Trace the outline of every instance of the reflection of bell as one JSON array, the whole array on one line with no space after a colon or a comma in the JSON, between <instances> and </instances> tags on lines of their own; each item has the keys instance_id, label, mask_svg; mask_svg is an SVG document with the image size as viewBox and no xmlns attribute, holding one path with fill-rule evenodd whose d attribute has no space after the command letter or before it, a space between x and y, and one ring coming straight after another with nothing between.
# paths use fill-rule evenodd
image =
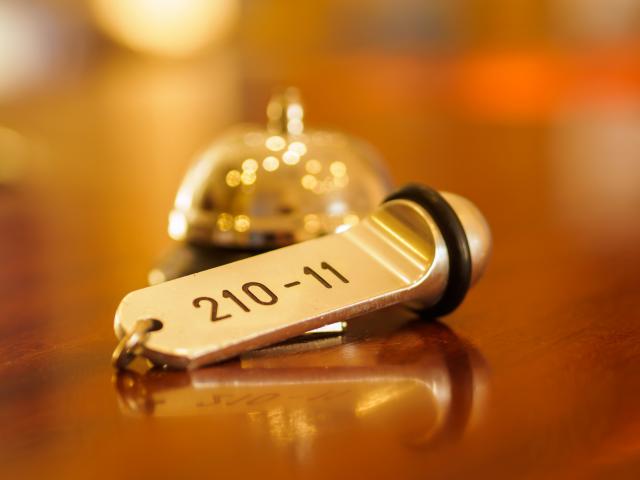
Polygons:
<instances>
[{"instance_id":1,"label":"reflection of bell","mask_svg":"<svg viewBox=\"0 0 640 480\"><path fill-rule=\"evenodd\" d=\"M303 128L303 109L296 90L289 88L282 93L274 95L266 109L269 120L267 130L254 125L238 126L216 141L200 155L187 173L179 189L169 220L169 233L172 239L187 242L150 274L150 283L156 283L236 260L258 251L282 246L328 233L346 230L380 203L391 188L389 177L377 153L366 143L341 133Z\"/></svg>"}]
</instances>

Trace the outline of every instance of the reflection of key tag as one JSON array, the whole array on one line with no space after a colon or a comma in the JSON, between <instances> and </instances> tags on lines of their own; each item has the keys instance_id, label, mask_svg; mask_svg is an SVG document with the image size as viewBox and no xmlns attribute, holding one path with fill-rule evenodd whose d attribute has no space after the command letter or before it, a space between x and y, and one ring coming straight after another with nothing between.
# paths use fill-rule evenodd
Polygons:
<instances>
[{"instance_id":1,"label":"reflection of key tag","mask_svg":"<svg viewBox=\"0 0 640 480\"><path fill-rule=\"evenodd\" d=\"M370 215L349 230L282 248L229 264L133 292L124 298L118 309L115 320L116 332L121 341L114 355L114 364L123 368L134 355L142 355L154 362L178 368L193 368L232 357L242 352L275 343L301 334L309 330L401 302L411 302L433 315L444 315L456 308L484 269L491 241L488 227L482 215L470 201L452 194L440 194L428 188L416 185L406 187L390 197Z\"/></svg>"},{"instance_id":2,"label":"reflection of key tag","mask_svg":"<svg viewBox=\"0 0 640 480\"><path fill-rule=\"evenodd\" d=\"M481 356L439 322L423 322L382 335L370 333L371 338L347 344L334 344L335 337L319 341L290 344L243 355L240 362L186 372L153 370L141 375L131 372L119 372L116 382L121 406L126 413L165 417L206 415L227 417L233 413L234 429L240 437L244 427L252 430L262 424L268 433L276 431L280 440L283 428L292 427L286 434L295 442L297 434L348 427L370 429L382 425L386 433L390 430L407 446L432 448L460 436L483 408L486 386L486 366ZM416 318L404 309L395 308L369 315L351 323L346 335L352 335L351 328L361 326L369 331L397 320ZM309 428L298 431L296 420L301 418ZM315 345L324 341L331 345ZM272 421L281 427L275 430Z\"/></svg>"}]
</instances>

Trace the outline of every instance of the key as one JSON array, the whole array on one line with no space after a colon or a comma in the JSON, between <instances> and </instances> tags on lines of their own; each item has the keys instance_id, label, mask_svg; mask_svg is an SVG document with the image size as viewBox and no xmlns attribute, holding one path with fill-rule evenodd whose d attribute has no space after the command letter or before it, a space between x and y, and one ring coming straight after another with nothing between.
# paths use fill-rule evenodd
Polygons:
<instances>
[{"instance_id":1,"label":"key","mask_svg":"<svg viewBox=\"0 0 640 480\"><path fill-rule=\"evenodd\" d=\"M113 355L114 366L124 369L137 354L169 367L191 369L230 358L246 351L277 343L323 326L402 302L436 317L450 313L461 303L468 290L480 277L485 267L491 247L490 229L480 211L467 199L451 193L441 193L421 185L409 185L390 196L371 214L349 230L296 244L129 293L122 301L115 315L115 331L120 341Z\"/></svg>"}]
</instances>

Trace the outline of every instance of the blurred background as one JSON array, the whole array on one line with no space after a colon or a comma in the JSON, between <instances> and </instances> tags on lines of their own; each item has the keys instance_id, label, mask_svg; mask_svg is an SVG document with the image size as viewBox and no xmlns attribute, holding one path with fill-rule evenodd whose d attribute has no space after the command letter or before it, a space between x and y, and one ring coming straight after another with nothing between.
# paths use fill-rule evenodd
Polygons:
<instances>
[{"instance_id":1,"label":"blurred background","mask_svg":"<svg viewBox=\"0 0 640 480\"><path fill-rule=\"evenodd\" d=\"M228 125L245 120L263 122L265 104L273 88L296 84L303 94L310 123L333 126L366 138L382 151L398 184L417 179L446 188L473 181L476 190L491 190L504 179L482 176L484 161L501 161L503 170L522 169L526 162L547 162L543 178L526 178L530 186L539 181L551 186L555 216L567 215L587 229L633 213L638 203L638 169L629 174L629 166L640 161L640 2L636 0L327 0L311 2L232 0L1 0L0 5L0 179L4 215L19 219L2 225L2 251L10 257L12 249L28 247L30 241L60 242L61 252L79 242L110 245L109 254L134 256L138 261L157 254L164 246L166 217L178 182L194 154ZM587 191L611 199L597 208L601 216L581 216L579 211ZM19 232L28 217L37 215L41 221L28 223L30 231ZM73 216L55 214L73 210Z\"/></svg>"}]
</instances>

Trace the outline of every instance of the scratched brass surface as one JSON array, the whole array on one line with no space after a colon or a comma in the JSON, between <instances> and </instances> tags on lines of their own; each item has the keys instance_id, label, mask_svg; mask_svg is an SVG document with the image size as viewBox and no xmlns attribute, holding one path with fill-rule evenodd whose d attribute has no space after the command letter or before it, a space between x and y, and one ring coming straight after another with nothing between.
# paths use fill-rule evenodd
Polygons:
<instances>
[{"instance_id":1,"label":"scratched brass surface","mask_svg":"<svg viewBox=\"0 0 640 480\"><path fill-rule=\"evenodd\" d=\"M638 281L640 270L640 146L640 76L638 30L633 2L608 2L605 16L594 2L493 1L481 2L406 2L404 15L395 2L246 2L249 10L224 52L175 62L146 57L98 39L88 52L89 60L71 65L60 55L58 70L41 72L43 81L0 101L2 168L0 195L0 477L5 478L253 478L637 478L640 474L640 300ZM312 345L288 345L222 366L221 376L155 372L145 379L112 379L113 315L122 295L145 285L148 270L171 244L165 222L180 180L195 153L230 124L240 121L262 122L264 105L274 86L293 84L303 90L308 121L341 129L372 142L387 160L396 185L415 180L473 199L493 227L494 248L489 267L460 309L437 325L419 321L401 328L402 313L374 318L343 338L325 338ZM349 393L341 397L340 382L347 382Z\"/></svg>"}]
</instances>

